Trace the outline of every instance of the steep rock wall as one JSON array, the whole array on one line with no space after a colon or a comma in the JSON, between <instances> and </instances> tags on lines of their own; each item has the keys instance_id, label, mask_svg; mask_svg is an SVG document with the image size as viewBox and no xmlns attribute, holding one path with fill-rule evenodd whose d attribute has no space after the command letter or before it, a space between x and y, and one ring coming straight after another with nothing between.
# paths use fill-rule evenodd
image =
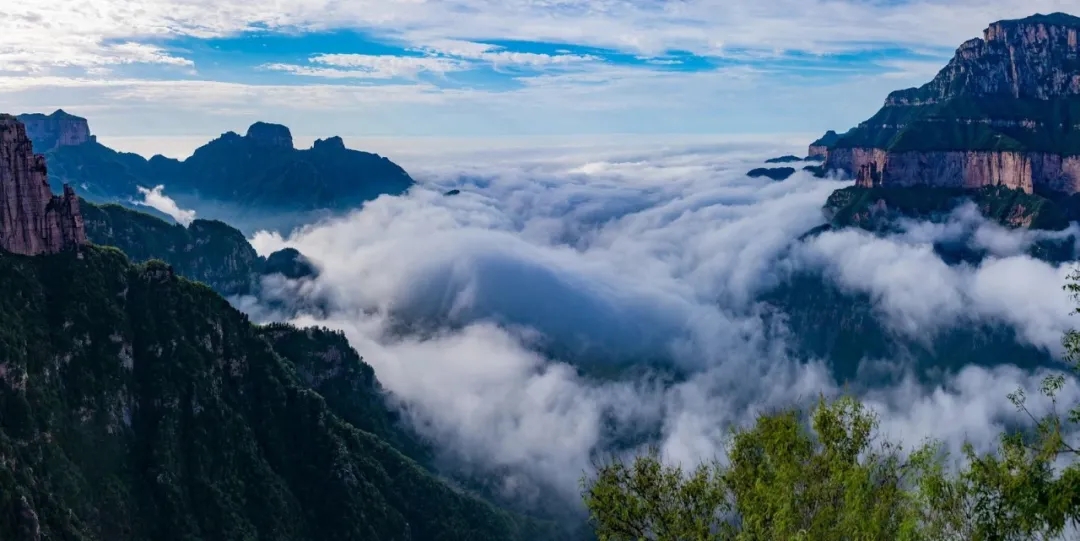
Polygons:
<instances>
[{"instance_id":1,"label":"steep rock wall","mask_svg":"<svg viewBox=\"0 0 1080 541\"><path fill-rule=\"evenodd\" d=\"M25 126L28 137L34 142L36 152L43 152L55 148L65 146L77 146L91 141L93 137L89 128L87 119L69 114L60 109L49 115L39 114L24 114L17 117Z\"/></svg>"},{"instance_id":2,"label":"steep rock wall","mask_svg":"<svg viewBox=\"0 0 1080 541\"><path fill-rule=\"evenodd\" d=\"M0 249L10 252L25 255L52 253L75 248L87 242L77 196L72 189L65 185L63 196L52 196L48 182L44 156L33 154L31 142L26 133L24 125L12 116L0 115Z\"/></svg>"},{"instance_id":3,"label":"steep rock wall","mask_svg":"<svg viewBox=\"0 0 1080 541\"><path fill-rule=\"evenodd\" d=\"M864 148L834 148L829 151L825 167L844 171L855 177L857 185L865 187L884 186L909 186L926 185L947 188L975 189L988 186L1002 186L1030 193L1038 189L1069 193L1080 192L1080 157L1031 152L947 151L931 152L891 152L880 149Z\"/></svg>"}]
</instances>

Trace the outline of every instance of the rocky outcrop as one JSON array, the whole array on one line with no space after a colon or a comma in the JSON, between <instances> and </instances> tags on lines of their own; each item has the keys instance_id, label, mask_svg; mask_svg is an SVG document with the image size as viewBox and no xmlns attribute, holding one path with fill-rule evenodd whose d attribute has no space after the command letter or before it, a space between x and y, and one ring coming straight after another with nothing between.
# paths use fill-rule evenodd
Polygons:
<instances>
[{"instance_id":1,"label":"rocky outcrop","mask_svg":"<svg viewBox=\"0 0 1080 541\"><path fill-rule=\"evenodd\" d=\"M41 152L64 146L77 146L94 140L89 128L87 120L58 109L54 113L47 115L39 113L23 114L17 117L25 126L28 137L32 140L36 151Z\"/></svg>"},{"instance_id":2,"label":"rocky outcrop","mask_svg":"<svg viewBox=\"0 0 1080 541\"><path fill-rule=\"evenodd\" d=\"M314 149L335 150L346 150L343 139L338 136L333 136L326 139L319 139L314 142L313 147Z\"/></svg>"},{"instance_id":3,"label":"rocky outcrop","mask_svg":"<svg viewBox=\"0 0 1080 541\"><path fill-rule=\"evenodd\" d=\"M282 125L260 122L256 122L250 126L247 132L246 137L250 140L262 146L276 147L293 149L293 140L289 128Z\"/></svg>"},{"instance_id":4,"label":"rocky outcrop","mask_svg":"<svg viewBox=\"0 0 1080 541\"><path fill-rule=\"evenodd\" d=\"M17 254L32 255L75 249L87 242L78 199L70 186L65 185L61 196L53 196L48 183L45 157L34 154L32 144L22 123L11 115L0 115L0 249Z\"/></svg>"},{"instance_id":5,"label":"rocky outcrop","mask_svg":"<svg viewBox=\"0 0 1080 541\"><path fill-rule=\"evenodd\" d=\"M932 81L921 87L893 92L876 115L827 145L812 144L810 155L824 153L826 170L841 170L856 178L858 186L928 186L972 189L990 186L1001 186L1024 191L1080 192L1080 120L1074 112L1080 110L1080 18L1058 13L990 24L982 37L961 44L953 59Z\"/></svg>"},{"instance_id":6,"label":"rocky outcrop","mask_svg":"<svg viewBox=\"0 0 1080 541\"><path fill-rule=\"evenodd\" d=\"M807 157L808 160L825 160L829 149L839 139L839 135L834 130L828 130L822 137L810 144Z\"/></svg>"}]
</instances>

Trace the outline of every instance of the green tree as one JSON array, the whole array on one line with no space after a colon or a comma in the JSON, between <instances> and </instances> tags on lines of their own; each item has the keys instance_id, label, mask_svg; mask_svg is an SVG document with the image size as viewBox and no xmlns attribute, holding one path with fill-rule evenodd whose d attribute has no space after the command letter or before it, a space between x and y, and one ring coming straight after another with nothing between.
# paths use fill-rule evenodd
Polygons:
<instances>
[{"instance_id":1,"label":"green tree","mask_svg":"<svg viewBox=\"0 0 1080 541\"><path fill-rule=\"evenodd\" d=\"M687 475L680 467L665 465L655 449L628 464L618 458L599 466L596 475L583 479L584 499L600 541L829 540L953 540L998 541L1059 538L1069 525L1080 525L1080 447L1070 442L1080 420L1080 404L1061 404L1061 393L1068 381L1064 373L1046 376L1039 390L1051 407L1041 415L1031 409L1023 388L1007 396L1030 423L1003 433L996 448L981 453L968 443L954 467L940 445L930 441L909 453L876 434L877 418L853 397L820 401L808 419L798 407L759 417L752 427L733 430L726 461L700 465ZM1080 331L1071 330L1062 338L1067 362L1080 374ZM1072 274L1065 288L1080 307L1080 270Z\"/></svg>"},{"instance_id":2,"label":"green tree","mask_svg":"<svg viewBox=\"0 0 1080 541\"><path fill-rule=\"evenodd\" d=\"M627 464L616 458L600 467L596 476L584 480L584 496L600 541L654 540L658 541L792 539L921 539L919 501L907 487L916 483L912 476L931 467L937 455L921 450L906 458L900 447L876 437L877 418L852 397L831 401L821 400L811 414L809 426L802 412L794 408L760 417L752 428L734 432L726 464L714 463L702 465L686 476L678 466L664 466L655 450Z\"/></svg>"}]
</instances>

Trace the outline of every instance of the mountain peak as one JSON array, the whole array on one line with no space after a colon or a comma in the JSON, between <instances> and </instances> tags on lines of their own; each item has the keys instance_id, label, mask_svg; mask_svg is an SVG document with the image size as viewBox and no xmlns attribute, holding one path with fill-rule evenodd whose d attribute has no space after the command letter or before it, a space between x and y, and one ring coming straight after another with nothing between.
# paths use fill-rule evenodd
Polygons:
<instances>
[{"instance_id":1,"label":"mountain peak","mask_svg":"<svg viewBox=\"0 0 1080 541\"><path fill-rule=\"evenodd\" d=\"M267 123L259 121L254 123L249 127L245 137L261 145L293 149L293 140L289 128L283 125L277 124Z\"/></svg>"},{"instance_id":2,"label":"mountain peak","mask_svg":"<svg viewBox=\"0 0 1080 541\"><path fill-rule=\"evenodd\" d=\"M343 140L340 136L333 136L325 139L319 139L314 142L313 148L317 149L321 148L334 149L346 149Z\"/></svg>"},{"instance_id":3,"label":"mountain peak","mask_svg":"<svg viewBox=\"0 0 1080 541\"><path fill-rule=\"evenodd\" d=\"M68 113L61 109L57 110L48 115L41 113L29 113L17 115L18 120L24 124L27 134L33 142L35 149L40 152L66 146L77 146L94 140L89 128L87 119Z\"/></svg>"},{"instance_id":4,"label":"mountain peak","mask_svg":"<svg viewBox=\"0 0 1080 541\"><path fill-rule=\"evenodd\" d=\"M994 97L1009 99L1023 99L1046 100L1080 95L1080 18L1062 13L1055 13L1048 15L1037 14L1023 19L1001 21L990 24L983 37L969 40L958 48L954 57L937 75L932 81L920 87L893 92L886 101L886 106L910 106L931 105L962 96L975 98Z\"/></svg>"}]
</instances>

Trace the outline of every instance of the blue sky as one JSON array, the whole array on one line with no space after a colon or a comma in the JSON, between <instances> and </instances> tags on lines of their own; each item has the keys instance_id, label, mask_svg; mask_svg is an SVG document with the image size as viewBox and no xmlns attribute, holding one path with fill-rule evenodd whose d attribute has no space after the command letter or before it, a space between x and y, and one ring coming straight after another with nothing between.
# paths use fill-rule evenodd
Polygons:
<instances>
[{"instance_id":1,"label":"blue sky","mask_svg":"<svg viewBox=\"0 0 1080 541\"><path fill-rule=\"evenodd\" d=\"M0 101L9 112L65 110L91 118L93 130L104 137L212 136L262 120L286 123L299 135L467 137L608 134L815 133L829 128L844 129L873 113L890 90L920 84L933 76L963 40L977 36L990 21L1066 9L1071 0L998 0L991 6L976 0L351 0L281 0L272 4L234 0L39 0L0 7Z\"/></svg>"}]
</instances>

